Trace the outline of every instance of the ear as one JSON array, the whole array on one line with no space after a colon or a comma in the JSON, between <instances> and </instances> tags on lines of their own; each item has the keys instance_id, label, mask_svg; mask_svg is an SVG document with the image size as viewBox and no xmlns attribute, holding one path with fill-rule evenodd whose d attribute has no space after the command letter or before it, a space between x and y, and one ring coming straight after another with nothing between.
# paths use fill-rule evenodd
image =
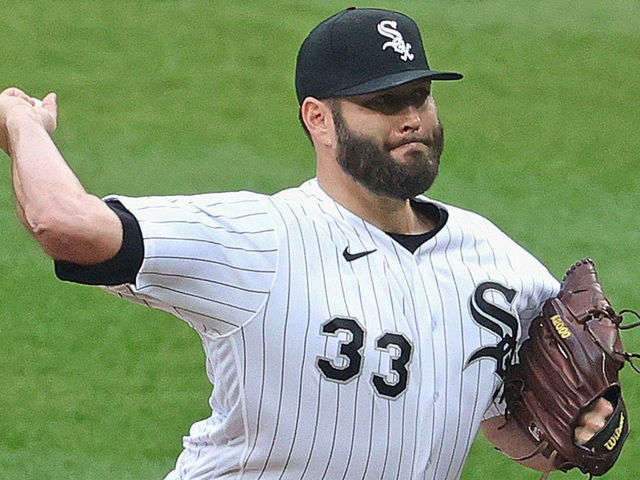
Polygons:
<instances>
[{"instance_id":1,"label":"ear","mask_svg":"<svg viewBox=\"0 0 640 480\"><path fill-rule=\"evenodd\" d=\"M335 131L332 112L328 104L313 97L307 97L303 102L301 109L301 118L308 130L314 145L320 144L330 148L335 142Z\"/></svg>"}]
</instances>

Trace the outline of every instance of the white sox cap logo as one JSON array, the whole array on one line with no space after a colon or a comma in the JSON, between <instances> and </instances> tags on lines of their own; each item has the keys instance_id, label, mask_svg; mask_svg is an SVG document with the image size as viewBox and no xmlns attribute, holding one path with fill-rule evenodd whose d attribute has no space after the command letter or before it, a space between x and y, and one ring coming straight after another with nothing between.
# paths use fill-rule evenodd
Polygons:
<instances>
[{"instance_id":1,"label":"white sox cap logo","mask_svg":"<svg viewBox=\"0 0 640 480\"><path fill-rule=\"evenodd\" d=\"M402 34L397 29L397 21L383 20L377 26L378 32L383 36L392 40L387 42L382 45L382 50L385 50L389 47L393 48L396 53L400 54L403 61L411 61L414 59L414 55L410 51L413 46L409 43L404 41Z\"/></svg>"}]
</instances>

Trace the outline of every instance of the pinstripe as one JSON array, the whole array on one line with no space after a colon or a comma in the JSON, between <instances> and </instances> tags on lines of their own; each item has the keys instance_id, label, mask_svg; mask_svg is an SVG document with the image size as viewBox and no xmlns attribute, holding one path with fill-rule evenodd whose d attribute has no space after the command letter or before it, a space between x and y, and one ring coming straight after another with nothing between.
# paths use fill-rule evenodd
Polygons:
<instances>
[{"instance_id":1,"label":"pinstripe","mask_svg":"<svg viewBox=\"0 0 640 480\"><path fill-rule=\"evenodd\" d=\"M157 255L153 255L151 256L145 256L145 259L149 260L166 259L172 259L190 261L197 262L201 262L223 266L231 269L236 270L247 272L257 273L274 274L276 270L268 270L244 267L240 267L236 265L214 260L204 258L188 257L179 256Z\"/></svg>"},{"instance_id":2,"label":"pinstripe","mask_svg":"<svg viewBox=\"0 0 640 480\"><path fill-rule=\"evenodd\" d=\"M284 370L285 364L284 360L286 352L286 344L283 339L282 343L281 362L282 367L280 385L280 402L278 407L274 433L272 439L271 445L264 461L263 468L258 477L261 479L270 460L278 433L278 429L280 425L280 421L284 383ZM286 255L288 259L287 271L288 279L288 283L291 284L291 268L292 260L290 246L290 232L287 226L287 223L280 209L272 202L273 206L280 217L285 231L285 235L287 239L287 248ZM286 332L289 319L290 300L290 291L288 289L286 303L284 307L284 331Z\"/></svg>"},{"instance_id":3,"label":"pinstripe","mask_svg":"<svg viewBox=\"0 0 640 480\"><path fill-rule=\"evenodd\" d=\"M341 478L343 480L347 477L347 473L351 464L351 459L353 455L353 451L357 422L353 421L351 433L349 452L347 459L347 465ZM356 419L357 415L356 407L358 404L358 396L360 385L361 377L359 376L356 381L356 391L354 401L354 405L353 418ZM361 311L365 312L362 296L360 288L360 282L355 282L358 290L358 297L360 304ZM345 237L342 225L336 223L336 227L338 231L342 231ZM352 263L348 263L352 274L355 273L354 268ZM343 221L344 219L343 212L338 209L338 213Z\"/></svg>"},{"instance_id":4,"label":"pinstripe","mask_svg":"<svg viewBox=\"0 0 640 480\"><path fill-rule=\"evenodd\" d=\"M471 261L465 261L463 253L465 249L461 248L459 250L460 258L460 262L465 268L467 273L473 284L477 284L472 271L469 267L469 263L474 263ZM474 437L469 429L467 436L464 451L468 452L471 446ZM475 386L476 391L480 390L481 374L479 366L474 366L477 370ZM474 396L473 408L472 411L471 418L476 418L477 413L479 398L478 396ZM464 245L465 237L465 232L463 228L459 228L461 246ZM456 478L460 476L464 463L465 462L460 462L457 468L455 475ZM482 339L483 335L482 329L478 326L476 326L476 331L479 338ZM474 237L474 247L470 250L475 251L477 263L480 259L477 251Z\"/></svg>"},{"instance_id":5,"label":"pinstripe","mask_svg":"<svg viewBox=\"0 0 640 480\"><path fill-rule=\"evenodd\" d=\"M259 394L257 404L258 405L257 412L257 420L255 424L255 429L252 447L245 453L241 471L241 479L244 478L244 475L247 464L255 449L261 432L260 426L262 425L261 418L263 407L264 394L265 390L264 385L266 377L266 343L265 345L267 323L265 319L263 319L262 326L262 339L261 348L262 356L261 383L262 387ZM270 296L267 300L264 311L265 311L265 317L270 308L269 301L271 297Z\"/></svg>"},{"instance_id":6,"label":"pinstripe","mask_svg":"<svg viewBox=\"0 0 640 480\"><path fill-rule=\"evenodd\" d=\"M299 376L298 389L298 397L300 399L303 385L303 371L307 349L307 342L309 334L310 316L311 307L309 298L307 294L307 309L305 323L306 325L303 346L303 353ZM305 268L306 291L310 293L309 270L307 251L307 247L305 246L304 233L299 220L292 210L291 213L295 220L300 236L302 239L302 256L304 260ZM281 479L287 469L298 433L298 425L300 417L300 408L301 404L298 402L295 420L293 437L291 441L291 445L281 473L278 478ZM319 404L319 397L316 402Z\"/></svg>"},{"instance_id":7,"label":"pinstripe","mask_svg":"<svg viewBox=\"0 0 640 480\"><path fill-rule=\"evenodd\" d=\"M404 451L405 446L404 442L406 414L406 398L401 398L402 406L402 418L401 422L400 451ZM402 463L400 455L398 457L398 462L395 477L393 478L400 478L400 471ZM391 307L395 323L396 313L393 300L391 303ZM391 286L388 284L387 286L389 290L389 298L392 298ZM385 276L389 275L387 271L387 266L385 262L384 267ZM389 410L389 421L391 417L391 412ZM387 460L385 456L385 469ZM383 468L383 476L385 471ZM387 449L387 456L388 454L388 447ZM389 425L388 429L391 430ZM396 331L397 329L397 323L396 325Z\"/></svg>"},{"instance_id":8,"label":"pinstripe","mask_svg":"<svg viewBox=\"0 0 640 480\"><path fill-rule=\"evenodd\" d=\"M266 216L269 214L266 212L254 212L236 216L232 216L221 214L214 215L210 213L203 209L197 208L208 217L215 220L225 219L226 220L237 220L249 218L253 218L261 216Z\"/></svg>"},{"instance_id":9,"label":"pinstripe","mask_svg":"<svg viewBox=\"0 0 640 480\"><path fill-rule=\"evenodd\" d=\"M317 395L318 401L316 407L316 411L314 423L313 437L304 467L301 474L301 478L305 478L309 467L316 440L318 429L318 423L320 416L320 401L321 397L322 383L318 382ZM313 230L316 242L315 246L317 250L322 274L322 283L324 291L324 302L326 307L326 311L330 314L330 309L328 301L329 290L326 282L327 278L325 271L324 261L316 224L313 222ZM324 355L327 355L326 343L325 341ZM303 207L302 211L306 214Z\"/></svg>"},{"instance_id":10,"label":"pinstripe","mask_svg":"<svg viewBox=\"0 0 640 480\"><path fill-rule=\"evenodd\" d=\"M375 302L377 317L380 323L380 329L385 330L381 320L381 313L377 295L376 292L376 283L374 280L371 268L370 256L365 257L367 263L367 267L369 271L369 277ZM374 415L376 398L372 396L370 428L370 434L369 441L371 445L374 441L374 427L376 423ZM382 470L382 476L384 476L384 472L386 465L386 459L388 455L389 427L387 429L387 434L382 437L386 439L387 443L385 450L385 459L384 466ZM369 468L369 464L371 457L371 449L369 449L365 466L363 477L365 477ZM379 356L378 361L378 371L381 371L382 356ZM387 412L389 411L390 405L387 399ZM387 426L389 423L389 413L387 416Z\"/></svg>"},{"instance_id":11,"label":"pinstripe","mask_svg":"<svg viewBox=\"0 0 640 480\"><path fill-rule=\"evenodd\" d=\"M465 352L465 328L463 324L464 314L462 305L463 303L460 297L460 290L456 278L456 274L453 269L451 262L448 257L448 252L451 245L451 240L452 236L449 228L444 229L449 233L449 242L445 248L444 257L451 274L451 278L455 291L455 297L458 307L458 317L460 325L460 349L462 352L462 358L466 358L468 356ZM462 376L460 378L460 395L458 399L458 414L455 416L457 421L456 426L451 459L447 470L446 477L448 477L452 466L453 465L454 455L457 449L458 441L460 433L460 425L463 419L461 413L463 409L462 406L464 387L464 380ZM460 245L457 250L461 251Z\"/></svg>"},{"instance_id":12,"label":"pinstripe","mask_svg":"<svg viewBox=\"0 0 640 480\"><path fill-rule=\"evenodd\" d=\"M238 250L246 252L263 253L272 253L278 251L275 249L252 249L236 246L223 244L223 243L205 239L197 238L175 237L155 237L151 236L144 239L149 241L158 240L169 240L179 242L198 243L202 243L212 245L223 248L231 250Z\"/></svg>"},{"instance_id":13,"label":"pinstripe","mask_svg":"<svg viewBox=\"0 0 640 480\"><path fill-rule=\"evenodd\" d=\"M381 473L381 477L384 478L387 466L387 463L389 455L391 424L391 406L390 401L387 401L387 429L385 454ZM389 294L390 304L394 325L394 331L398 331L397 321L394 309L393 295L391 293L390 285L387 283L387 287ZM363 220L363 228L368 235L369 239L372 243L376 243L367 224ZM367 260L371 282L374 286L374 277L369 260ZM380 316L381 314L375 287L374 288L374 292L378 314ZM404 434L404 397L400 400L403 404L403 415L401 420L402 430ZM403 435L401 435L400 448L402 451L404 439ZM383 272L386 274L387 263L383 261ZM385 329L384 328L381 322L381 330ZM374 423L374 419L372 418L371 422ZM382 358L378 360L381 362Z\"/></svg>"},{"instance_id":14,"label":"pinstripe","mask_svg":"<svg viewBox=\"0 0 640 480\"><path fill-rule=\"evenodd\" d=\"M206 204L206 207L209 208L219 206L227 207L230 206L236 206L241 204L245 204L256 203L260 201L257 199L241 199L243 200L227 201L222 201L211 203Z\"/></svg>"},{"instance_id":15,"label":"pinstripe","mask_svg":"<svg viewBox=\"0 0 640 480\"><path fill-rule=\"evenodd\" d=\"M321 479L325 479L331 463L336 443L336 437L339 429L336 426L333 431L332 439L327 463L320 477ZM342 276L339 276L340 288L343 298L345 306L345 310L348 316L351 316L351 312L346 297ZM340 395L340 390L339 385L336 385L337 393L336 411L335 416L337 422L339 417ZM336 265L339 270L340 261L337 250L335 252ZM329 229L330 239L333 241L333 229ZM326 340L324 346L326 355Z\"/></svg>"},{"instance_id":16,"label":"pinstripe","mask_svg":"<svg viewBox=\"0 0 640 480\"><path fill-rule=\"evenodd\" d=\"M175 199L167 203L166 200L155 205L149 205L140 207L135 210L138 212L143 212L151 210L160 210L164 212L168 210L176 210L180 211L184 210L185 205L192 207L203 213L208 217L214 219L220 219L235 220L260 216L269 215L265 212L254 212L237 216L230 216L221 214L215 215L189 202L184 204L180 202L180 199ZM218 202L210 205L205 205L206 208L229 205L223 202ZM235 205L246 203L256 203L258 200L251 200L247 201L235 202ZM158 197L159 199L163 197Z\"/></svg>"},{"instance_id":17,"label":"pinstripe","mask_svg":"<svg viewBox=\"0 0 640 480\"><path fill-rule=\"evenodd\" d=\"M247 363L248 365L247 356L247 346L245 332L245 326L240 330L243 355L242 369L243 375L242 379L242 383L245 387L247 384Z\"/></svg>"},{"instance_id":18,"label":"pinstripe","mask_svg":"<svg viewBox=\"0 0 640 480\"><path fill-rule=\"evenodd\" d=\"M150 202L156 200L157 203L136 208L137 211L144 211L152 209L159 209L163 210L167 208L184 209L184 205L197 208L194 203L188 200L189 196L182 196L170 197L164 196L166 197L148 197ZM206 208L210 208L218 206L225 206L223 207L235 206L243 204L254 204L260 201L260 200L252 198L253 199L245 199L234 201L222 201L205 204ZM106 198L116 198L111 196ZM205 198L209 195L203 195Z\"/></svg>"},{"instance_id":19,"label":"pinstripe","mask_svg":"<svg viewBox=\"0 0 640 480\"><path fill-rule=\"evenodd\" d=\"M273 229L266 229L251 231L245 231L229 230L222 226L220 226L201 224L203 223L198 221L180 220L156 220L152 221L146 220L148 221L142 221L139 223L147 223L157 225L196 225L201 226L207 229L214 230L219 230L229 234L240 235L249 235L269 233L273 232Z\"/></svg>"},{"instance_id":20,"label":"pinstripe","mask_svg":"<svg viewBox=\"0 0 640 480\"><path fill-rule=\"evenodd\" d=\"M443 345L445 362L442 368L444 372L445 383L445 397L448 397L449 382L448 377L448 372L449 368L448 363L449 361L447 335L445 325L442 325L442 333L444 340ZM444 314L446 310L438 276L434 274L433 278L438 293L438 297L440 305L440 311ZM443 446L441 442L436 442L438 445L438 452L435 469L435 473L438 471L441 455L443 450ZM429 256L429 261L431 265L431 270L435 271L433 259L433 253L438 246L439 238L435 238L435 245ZM443 430L446 430L446 421L449 408L449 403L444 401L443 426ZM439 320L444 323L447 320L443 318ZM431 449L432 451L434 446L432 443ZM435 424L435 416L434 418L434 426Z\"/></svg>"},{"instance_id":21,"label":"pinstripe","mask_svg":"<svg viewBox=\"0 0 640 480\"><path fill-rule=\"evenodd\" d=\"M149 275L156 275L162 277L183 279L196 281L219 285L233 289L251 293L268 294L269 292L265 290L257 290L244 287L207 278L200 277L188 275L167 273L150 271L148 271L144 274Z\"/></svg>"},{"instance_id":22,"label":"pinstripe","mask_svg":"<svg viewBox=\"0 0 640 480\"><path fill-rule=\"evenodd\" d=\"M193 298L197 298L204 301L221 305L243 311L251 313L255 313L255 310L248 309L240 306L212 299L204 296L191 293L184 291L179 290L159 284L148 284L144 286L139 288L140 291L150 288L155 288L173 292L178 293L185 296Z\"/></svg>"},{"instance_id":23,"label":"pinstripe","mask_svg":"<svg viewBox=\"0 0 640 480\"><path fill-rule=\"evenodd\" d=\"M417 321L421 318L417 312L413 291L407 278L404 268L399 268L402 274L406 284L412 309L413 318ZM418 445L418 428L414 428L414 433L412 459L415 459ZM392 246L398 265L402 266L401 258L395 241ZM415 326L418 337L418 342L421 346L423 342L420 334L421 330L417 323ZM419 382L418 387L418 399L422 399L422 382ZM415 465L415 461L411 461L410 478L413 478ZM420 402L416 402L416 409L415 418L419 418L419 414ZM428 292L423 282L423 285L423 292ZM435 368L435 356L432 366ZM428 293L425 297L428 304ZM432 343L431 349L432 353L434 351ZM422 276L418 277L422 280ZM403 305L405 304L403 298Z\"/></svg>"}]
</instances>

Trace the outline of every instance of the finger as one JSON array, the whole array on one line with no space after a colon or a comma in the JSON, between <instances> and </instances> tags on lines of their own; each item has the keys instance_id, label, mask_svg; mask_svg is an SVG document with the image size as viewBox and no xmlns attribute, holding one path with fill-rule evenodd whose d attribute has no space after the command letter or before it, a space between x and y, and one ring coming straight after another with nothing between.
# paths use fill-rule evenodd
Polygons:
<instances>
[{"instance_id":1,"label":"finger","mask_svg":"<svg viewBox=\"0 0 640 480\"><path fill-rule=\"evenodd\" d=\"M604 422L613 413L614 409L613 405L609 401L602 397L601 396L598 400L591 404L591 405L579 418L577 422L578 425L584 426L595 421L599 424L601 419Z\"/></svg>"},{"instance_id":2,"label":"finger","mask_svg":"<svg viewBox=\"0 0 640 480\"><path fill-rule=\"evenodd\" d=\"M589 431L584 427L579 427L575 429L574 436L576 442L580 444L585 444L593 437L594 433L594 432Z\"/></svg>"},{"instance_id":3,"label":"finger","mask_svg":"<svg viewBox=\"0 0 640 480\"><path fill-rule=\"evenodd\" d=\"M585 444L604 427L608 418L610 417L614 410L612 403L602 397L595 401L591 406L578 420L577 424L578 424L574 431L574 437L577 442L581 444Z\"/></svg>"},{"instance_id":4,"label":"finger","mask_svg":"<svg viewBox=\"0 0 640 480\"><path fill-rule=\"evenodd\" d=\"M51 92L44 97L42 101L42 107L50 113L57 118L58 109L57 98L57 93Z\"/></svg>"},{"instance_id":5,"label":"finger","mask_svg":"<svg viewBox=\"0 0 640 480\"><path fill-rule=\"evenodd\" d=\"M31 97L21 90L16 87L9 87L2 92L1 95L16 97L20 98L30 103L31 105Z\"/></svg>"},{"instance_id":6,"label":"finger","mask_svg":"<svg viewBox=\"0 0 640 480\"><path fill-rule=\"evenodd\" d=\"M606 417L602 415L598 412L591 412L584 415L583 424L584 428L594 433L596 433L603 428L606 422Z\"/></svg>"},{"instance_id":7,"label":"finger","mask_svg":"<svg viewBox=\"0 0 640 480\"><path fill-rule=\"evenodd\" d=\"M613 414L614 410L615 410L613 404L605 398L602 397L598 399L597 406L597 411L603 416L607 418L612 414Z\"/></svg>"},{"instance_id":8,"label":"finger","mask_svg":"<svg viewBox=\"0 0 640 480\"><path fill-rule=\"evenodd\" d=\"M51 133L55 131L57 127L57 115L58 113L57 96L53 91L44 97L42 101L42 108L40 111L40 115L41 121L47 132Z\"/></svg>"}]
</instances>

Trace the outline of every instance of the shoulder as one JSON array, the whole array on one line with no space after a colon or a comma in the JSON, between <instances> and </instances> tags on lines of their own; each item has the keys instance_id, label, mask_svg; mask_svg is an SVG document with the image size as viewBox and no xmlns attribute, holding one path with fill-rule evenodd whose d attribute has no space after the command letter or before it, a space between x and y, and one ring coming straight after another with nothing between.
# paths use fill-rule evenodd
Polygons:
<instances>
[{"instance_id":1,"label":"shoulder","mask_svg":"<svg viewBox=\"0 0 640 480\"><path fill-rule=\"evenodd\" d=\"M291 219L295 218L300 222L312 222L320 217L326 217L335 216L338 208L336 202L326 195L320 188L316 179L312 179L307 181L298 187L285 189L269 197L269 203L270 207L276 214L276 216L286 221L287 218Z\"/></svg>"},{"instance_id":2,"label":"shoulder","mask_svg":"<svg viewBox=\"0 0 640 480\"><path fill-rule=\"evenodd\" d=\"M448 214L448 221L450 227L464 230L467 234L480 237L505 237L509 238L499 227L490 220L478 213L453 205L431 199L424 198L425 200L436 205L440 208L446 210Z\"/></svg>"},{"instance_id":3,"label":"shoulder","mask_svg":"<svg viewBox=\"0 0 640 480\"><path fill-rule=\"evenodd\" d=\"M118 200L130 211L135 215L137 211L144 215L152 215L156 212L166 213L171 210L189 210L222 208L234 210L245 210L260 209L267 196L262 194L246 191L227 192L187 195L149 196L137 197L118 195L109 195L103 200Z\"/></svg>"},{"instance_id":4,"label":"shoulder","mask_svg":"<svg viewBox=\"0 0 640 480\"><path fill-rule=\"evenodd\" d=\"M475 212L441 202L429 199L429 201L446 210L448 214L446 228L450 236L457 239L459 243L467 246L469 251L474 252L469 257L478 258L478 262L486 268L498 268L503 274L519 284L527 285L532 289L539 289L541 284L546 285L545 290L553 293L557 286L557 281L542 262L530 251L514 239L489 219Z\"/></svg>"},{"instance_id":5,"label":"shoulder","mask_svg":"<svg viewBox=\"0 0 640 480\"><path fill-rule=\"evenodd\" d=\"M464 236L468 241L481 242L487 242L497 247L519 252L525 252L526 250L492 221L478 213L459 207L435 200L425 198L425 200L434 204L448 213L447 226L451 235Z\"/></svg>"}]
</instances>

